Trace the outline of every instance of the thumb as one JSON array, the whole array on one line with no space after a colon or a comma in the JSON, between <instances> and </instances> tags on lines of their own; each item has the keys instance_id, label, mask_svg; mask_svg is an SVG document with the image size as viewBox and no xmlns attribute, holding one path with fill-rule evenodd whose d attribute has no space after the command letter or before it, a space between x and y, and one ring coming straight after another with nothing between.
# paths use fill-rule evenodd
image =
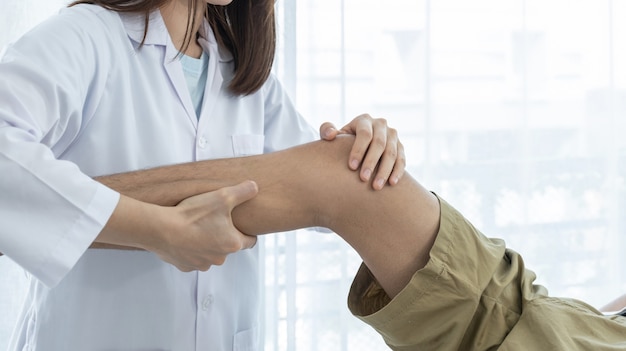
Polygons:
<instances>
[{"instance_id":1,"label":"thumb","mask_svg":"<svg viewBox=\"0 0 626 351\"><path fill-rule=\"evenodd\" d=\"M230 187L229 190L232 196L231 208L233 208L240 204L249 200L255 197L258 193L258 188L257 184L253 181L245 181L237 185ZM250 249L254 247L257 242L257 236L247 235L241 232L241 249Z\"/></svg>"},{"instance_id":2,"label":"thumb","mask_svg":"<svg viewBox=\"0 0 626 351\"><path fill-rule=\"evenodd\" d=\"M225 188L222 189L227 192L229 196L227 201L231 209L255 197L258 193L258 188L257 184L253 181L248 180L236 185Z\"/></svg>"},{"instance_id":3,"label":"thumb","mask_svg":"<svg viewBox=\"0 0 626 351\"><path fill-rule=\"evenodd\" d=\"M256 244L257 242L257 238L256 236L243 234L242 239L242 250L245 249L249 249L253 248Z\"/></svg>"},{"instance_id":4,"label":"thumb","mask_svg":"<svg viewBox=\"0 0 626 351\"><path fill-rule=\"evenodd\" d=\"M320 137L325 140L332 140L337 136L338 132L336 128L332 123L328 122L324 122L320 127Z\"/></svg>"}]
</instances>

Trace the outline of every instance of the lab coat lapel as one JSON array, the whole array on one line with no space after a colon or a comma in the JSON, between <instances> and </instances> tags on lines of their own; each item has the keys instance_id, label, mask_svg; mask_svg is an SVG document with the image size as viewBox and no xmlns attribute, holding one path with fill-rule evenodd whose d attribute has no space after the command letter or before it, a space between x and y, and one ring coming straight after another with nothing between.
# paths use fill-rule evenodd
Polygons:
<instances>
[{"instance_id":1,"label":"lab coat lapel","mask_svg":"<svg viewBox=\"0 0 626 351\"><path fill-rule=\"evenodd\" d=\"M200 29L200 34L199 43L203 49L209 56L209 60L207 70L207 80L202 106L202 115L206 116L210 116L218 101L222 92L222 85L225 81L221 71L220 63L232 61L232 57L229 52L220 50L214 35L206 19ZM201 127L209 122L206 117L200 120Z\"/></svg>"},{"instance_id":2,"label":"lab coat lapel","mask_svg":"<svg viewBox=\"0 0 626 351\"><path fill-rule=\"evenodd\" d=\"M163 64L171 83L185 110L188 117L193 125L197 127L198 118L197 117L186 82L182 66L178 57L178 51L171 42L168 36L168 42L166 46L166 52Z\"/></svg>"},{"instance_id":3,"label":"lab coat lapel","mask_svg":"<svg viewBox=\"0 0 626 351\"><path fill-rule=\"evenodd\" d=\"M150 15L148 30L144 40L144 28L145 24L143 15L125 13L119 14L130 38L138 44L143 41L143 45L156 45L161 46L165 49L165 54L163 60L163 67L178 98L186 111L187 117L192 124L197 128L197 118L191 97L187 87L182 66L178 57L178 51L172 42L168 31L159 11L155 10Z\"/></svg>"}]
</instances>

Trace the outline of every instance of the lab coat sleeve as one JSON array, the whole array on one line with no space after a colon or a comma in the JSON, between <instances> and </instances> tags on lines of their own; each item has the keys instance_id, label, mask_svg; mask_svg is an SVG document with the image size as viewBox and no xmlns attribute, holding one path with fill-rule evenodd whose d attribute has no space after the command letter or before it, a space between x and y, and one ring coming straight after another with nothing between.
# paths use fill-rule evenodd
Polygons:
<instances>
[{"instance_id":1,"label":"lab coat sleeve","mask_svg":"<svg viewBox=\"0 0 626 351\"><path fill-rule=\"evenodd\" d=\"M39 25L6 49L0 61L0 205L0 251L49 287L56 285L74 265L105 225L119 199L119 194L84 175L76 164L62 160L62 153L80 133L104 90L108 60L106 54L106 37L94 33L107 31L87 31L83 29L103 24L98 14L85 8L58 15Z\"/></svg>"},{"instance_id":2,"label":"lab coat sleeve","mask_svg":"<svg viewBox=\"0 0 626 351\"><path fill-rule=\"evenodd\" d=\"M318 133L298 112L288 95L276 77L272 74L263 86L265 118L265 148L264 152L271 152L291 147L313 141L319 138Z\"/></svg>"}]
</instances>

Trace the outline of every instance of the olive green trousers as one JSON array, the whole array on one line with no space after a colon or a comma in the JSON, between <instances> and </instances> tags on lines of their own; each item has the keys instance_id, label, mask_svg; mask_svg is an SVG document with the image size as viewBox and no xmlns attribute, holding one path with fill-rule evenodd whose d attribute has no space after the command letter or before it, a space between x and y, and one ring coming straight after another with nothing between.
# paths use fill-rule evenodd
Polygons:
<instances>
[{"instance_id":1,"label":"olive green trousers","mask_svg":"<svg viewBox=\"0 0 626 351\"><path fill-rule=\"evenodd\" d=\"M391 301L363 264L353 281L348 298L348 305L353 314L375 329L393 350L463 350L528 350L532 351L585 350L593 351L614 350L626 350L626 317L605 315L583 302L571 299L550 297L544 287L533 284L536 275L524 267L524 262L519 254L507 248L502 240L487 238L476 229L458 212L440 198L441 208L440 228L427 265L414 274L409 284Z\"/></svg>"}]
</instances>

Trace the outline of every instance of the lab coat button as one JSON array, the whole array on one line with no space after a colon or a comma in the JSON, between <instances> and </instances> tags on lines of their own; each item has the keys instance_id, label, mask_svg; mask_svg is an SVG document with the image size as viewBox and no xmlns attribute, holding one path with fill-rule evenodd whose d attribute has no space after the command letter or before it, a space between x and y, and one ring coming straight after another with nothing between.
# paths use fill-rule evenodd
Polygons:
<instances>
[{"instance_id":1,"label":"lab coat button","mask_svg":"<svg viewBox=\"0 0 626 351\"><path fill-rule=\"evenodd\" d=\"M207 310L208 310L210 306L213 302L213 297L212 295L208 295L203 299L202 304L202 310L206 311Z\"/></svg>"},{"instance_id":2,"label":"lab coat button","mask_svg":"<svg viewBox=\"0 0 626 351\"><path fill-rule=\"evenodd\" d=\"M198 146L201 148L205 148L207 143L207 141L204 137L200 137L202 138L199 138L198 142Z\"/></svg>"}]
</instances>

